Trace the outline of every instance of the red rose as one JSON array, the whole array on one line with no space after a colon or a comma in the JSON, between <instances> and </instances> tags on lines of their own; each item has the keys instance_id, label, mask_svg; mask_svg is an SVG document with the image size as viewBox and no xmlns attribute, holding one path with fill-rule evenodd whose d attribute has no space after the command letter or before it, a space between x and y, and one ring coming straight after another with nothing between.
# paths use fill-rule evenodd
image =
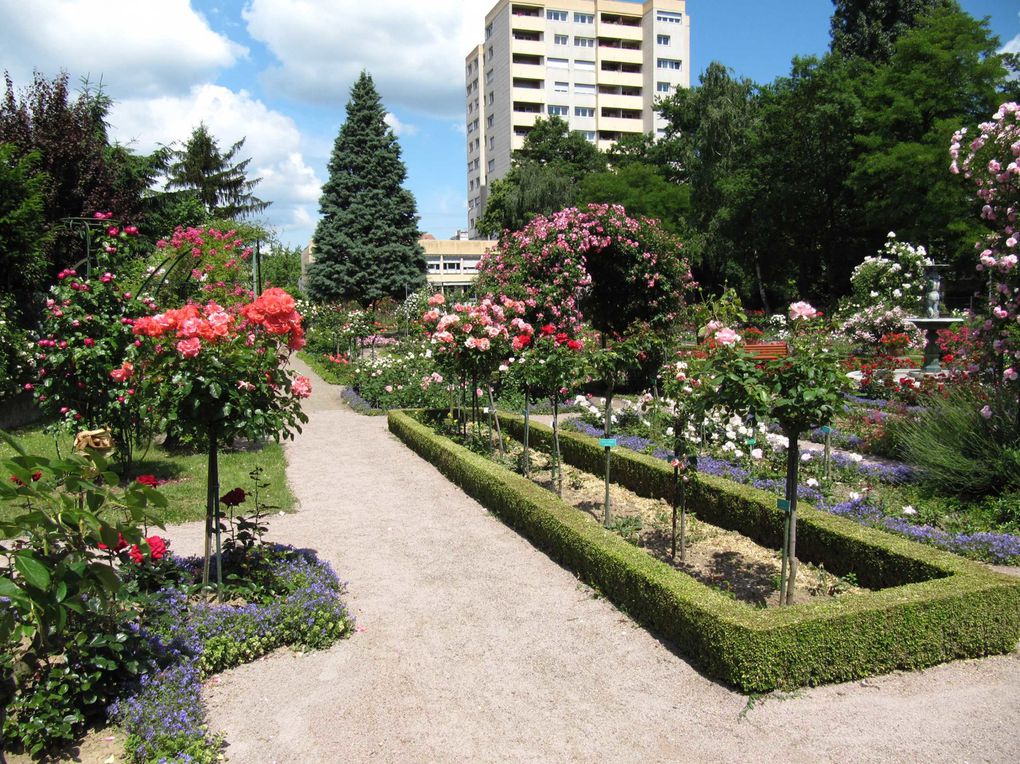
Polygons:
<instances>
[{"instance_id":1,"label":"red rose","mask_svg":"<svg viewBox=\"0 0 1020 764\"><path fill-rule=\"evenodd\" d=\"M136 482L142 485L154 488L158 486L161 482L154 475L148 474L141 475L136 478Z\"/></svg>"},{"instance_id":2,"label":"red rose","mask_svg":"<svg viewBox=\"0 0 1020 764\"><path fill-rule=\"evenodd\" d=\"M129 557L131 561L137 564L141 564L144 560L144 556L141 551L139 546L135 544L132 544L129 550Z\"/></svg>"},{"instance_id":3,"label":"red rose","mask_svg":"<svg viewBox=\"0 0 1020 764\"><path fill-rule=\"evenodd\" d=\"M243 489L238 487L230 491L220 498L220 502L227 506L237 506L245 501L246 497L246 493Z\"/></svg>"},{"instance_id":4,"label":"red rose","mask_svg":"<svg viewBox=\"0 0 1020 764\"><path fill-rule=\"evenodd\" d=\"M153 560L160 560L167 554L167 543L165 539L155 535L146 538L146 543L149 545L150 555Z\"/></svg>"}]
</instances>

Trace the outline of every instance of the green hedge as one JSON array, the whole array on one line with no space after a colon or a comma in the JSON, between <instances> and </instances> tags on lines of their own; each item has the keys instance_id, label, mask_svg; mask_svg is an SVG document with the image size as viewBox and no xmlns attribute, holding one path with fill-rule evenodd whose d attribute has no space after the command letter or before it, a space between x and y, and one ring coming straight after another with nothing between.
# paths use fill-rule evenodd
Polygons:
<instances>
[{"instance_id":1,"label":"green hedge","mask_svg":"<svg viewBox=\"0 0 1020 764\"><path fill-rule=\"evenodd\" d=\"M840 575L854 573L861 585L875 589L924 581L948 575L960 558L818 510L800 501L798 505L797 557L801 560L824 565L827 571ZM784 520L783 512L776 507L776 495L721 478L700 474L690 488L689 505L700 520L743 534L764 546L778 549L781 545ZM624 449L616 449L613 453L610 469L612 481L644 497L671 499L673 471L664 460ZM560 430L561 455L566 463L601 477L604 473L604 450L595 439L578 433ZM551 449L552 429L532 421L528 438L536 448ZM523 433L523 418L501 414L500 420L507 433L520 440Z\"/></svg>"},{"instance_id":2,"label":"green hedge","mask_svg":"<svg viewBox=\"0 0 1020 764\"><path fill-rule=\"evenodd\" d=\"M405 412L389 412L389 429L461 488L554 559L603 592L613 602L674 645L701 670L748 693L849 680L898 669L915 669L962 657L974 657L1012 651L1020 634L1020 583L958 557L805 509L805 546L813 553L857 550L879 566L878 580L911 581L897 586L789 608L758 609L736 601L657 560L613 534L545 489L441 436ZM713 513L736 508L744 515L740 522L769 531L775 497L721 481L703 480L696 500L699 517L715 522ZM647 496L663 485L657 472L669 475L668 465L638 456L614 454L614 475L630 481L641 475ZM596 441L564 432L561 443L566 461L596 472L601 452ZM532 434L540 444L550 430L532 424ZM512 428L515 417L502 417L505 426ZM843 570L857 569L848 556Z\"/></svg>"}]
</instances>

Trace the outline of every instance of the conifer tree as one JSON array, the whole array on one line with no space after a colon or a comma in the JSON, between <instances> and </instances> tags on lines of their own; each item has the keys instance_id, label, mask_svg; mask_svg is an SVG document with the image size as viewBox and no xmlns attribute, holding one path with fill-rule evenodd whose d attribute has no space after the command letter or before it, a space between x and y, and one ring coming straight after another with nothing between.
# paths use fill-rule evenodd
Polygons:
<instances>
[{"instance_id":1,"label":"conifer tree","mask_svg":"<svg viewBox=\"0 0 1020 764\"><path fill-rule=\"evenodd\" d=\"M407 174L396 138L384 121L385 112L370 75L363 71L351 90L346 119L338 134L329 164L329 178L324 185L320 201L321 219L315 232L314 261L308 268L307 280L310 296L317 300L356 300L365 306L387 296L402 299L425 283L425 255L418 242L416 203L412 194L402 186Z\"/></svg>"},{"instance_id":2,"label":"conifer tree","mask_svg":"<svg viewBox=\"0 0 1020 764\"><path fill-rule=\"evenodd\" d=\"M172 152L172 163L169 168L168 187L193 191L211 217L230 218L241 218L264 211L271 204L254 196L253 190L262 178L248 179L246 173L250 158L235 162L235 158L246 141L243 137L224 152L220 150L217 142L204 123L200 123L183 147Z\"/></svg>"}]
</instances>

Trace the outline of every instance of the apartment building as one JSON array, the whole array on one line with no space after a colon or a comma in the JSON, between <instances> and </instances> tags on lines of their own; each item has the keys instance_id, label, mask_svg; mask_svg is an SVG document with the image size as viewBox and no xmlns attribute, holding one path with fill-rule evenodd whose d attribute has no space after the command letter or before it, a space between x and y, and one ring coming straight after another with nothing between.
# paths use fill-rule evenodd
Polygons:
<instances>
[{"instance_id":1,"label":"apartment building","mask_svg":"<svg viewBox=\"0 0 1020 764\"><path fill-rule=\"evenodd\" d=\"M665 125L653 112L654 101L679 87L690 87L690 29L685 0L647 0L641 3L618 0L501 0L487 13L484 42L466 56L466 115L468 223L470 237L478 235L474 226L484 210L488 184L510 170L512 152L520 147L537 118L559 116L603 150L625 134L661 133Z\"/></svg>"}]
</instances>

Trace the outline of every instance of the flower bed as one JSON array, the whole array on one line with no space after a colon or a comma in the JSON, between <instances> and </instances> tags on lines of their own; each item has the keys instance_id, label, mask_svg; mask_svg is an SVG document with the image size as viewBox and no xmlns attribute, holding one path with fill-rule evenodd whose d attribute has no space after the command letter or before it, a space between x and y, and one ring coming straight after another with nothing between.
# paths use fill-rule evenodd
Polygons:
<instances>
[{"instance_id":1,"label":"flower bed","mask_svg":"<svg viewBox=\"0 0 1020 764\"><path fill-rule=\"evenodd\" d=\"M841 576L853 571L862 585L880 589L831 601L765 611L741 604L652 558L609 531L595 525L548 491L433 432L405 412L389 412L389 429L461 487L556 560L605 593L608 598L674 644L702 670L747 692L848 680L901 668L915 669L956 658L1010 652L1020 634L1020 583L988 571L975 563L884 534L828 514L803 508L799 554ZM698 480L692 506L699 516L774 546L782 531L782 516L768 494L706 476ZM662 495L661 489L670 485L672 471L660 461L641 455L618 454L613 463L619 481L641 495ZM604 452L593 440L565 432L562 437L563 456L567 462L597 474ZM532 437L550 438L551 430L532 424ZM521 421L515 417L500 416L507 428Z\"/></svg>"},{"instance_id":2,"label":"flower bed","mask_svg":"<svg viewBox=\"0 0 1020 764\"><path fill-rule=\"evenodd\" d=\"M252 582L246 605L215 604L190 600L187 583L200 573L203 562L198 558L172 558L164 575L172 582L152 594L143 628L157 655L158 665L142 676L131 693L110 707L110 715L126 729L128 755L132 761L214 762L220 759L221 740L208 732L205 707L200 700L202 680L207 676L252 660L284 644L301 649L325 648L350 633L354 621L339 598L344 590L332 568L310 551L275 545L224 558L225 568Z\"/></svg>"}]
</instances>

